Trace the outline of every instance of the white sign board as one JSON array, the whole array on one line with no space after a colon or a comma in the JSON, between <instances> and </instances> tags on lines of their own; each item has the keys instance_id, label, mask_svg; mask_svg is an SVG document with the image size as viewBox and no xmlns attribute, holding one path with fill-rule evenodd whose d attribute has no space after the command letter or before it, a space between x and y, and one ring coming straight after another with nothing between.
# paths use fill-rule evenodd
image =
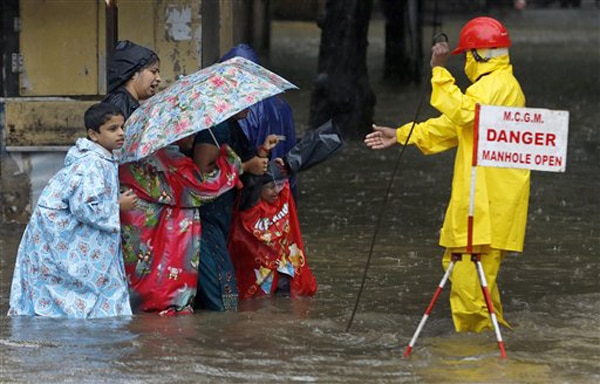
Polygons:
<instances>
[{"instance_id":1,"label":"white sign board","mask_svg":"<svg viewBox=\"0 0 600 384\"><path fill-rule=\"evenodd\" d=\"M481 105L478 116L477 165L484 166L527 169L540 171L565 172L566 162L569 112L532 108L521 108Z\"/></svg>"}]
</instances>

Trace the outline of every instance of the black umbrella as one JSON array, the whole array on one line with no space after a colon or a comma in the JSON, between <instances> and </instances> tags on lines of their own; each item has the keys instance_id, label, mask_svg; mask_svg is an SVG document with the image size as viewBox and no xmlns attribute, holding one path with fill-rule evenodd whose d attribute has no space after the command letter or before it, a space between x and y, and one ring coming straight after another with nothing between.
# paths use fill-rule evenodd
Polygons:
<instances>
[{"instance_id":1,"label":"black umbrella","mask_svg":"<svg viewBox=\"0 0 600 384\"><path fill-rule=\"evenodd\" d=\"M295 173L306 170L330 158L342 148L344 142L337 126L333 120L329 120L316 129L307 132L293 148L285 155L284 160L288 167L291 173Z\"/></svg>"}]
</instances>

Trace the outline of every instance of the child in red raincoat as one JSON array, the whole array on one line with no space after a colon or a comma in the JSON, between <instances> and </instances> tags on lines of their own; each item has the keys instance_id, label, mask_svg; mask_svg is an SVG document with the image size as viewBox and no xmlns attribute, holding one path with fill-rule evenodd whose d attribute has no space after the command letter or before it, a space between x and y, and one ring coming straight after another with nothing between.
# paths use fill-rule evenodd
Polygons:
<instances>
[{"instance_id":1,"label":"child in red raincoat","mask_svg":"<svg viewBox=\"0 0 600 384\"><path fill-rule=\"evenodd\" d=\"M255 189L255 200L246 207L241 206L234 214L228 246L236 272L240 300L261 296L286 295L294 297L315 295L317 288L316 281L308 265L297 216L295 204L290 191L289 181L285 178L276 180L271 172L267 172L264 176L256 177L256 185L246 185L243 189ZM275 162L270 162L270 170L278 166Z\"/></svg>"}]
</instances>

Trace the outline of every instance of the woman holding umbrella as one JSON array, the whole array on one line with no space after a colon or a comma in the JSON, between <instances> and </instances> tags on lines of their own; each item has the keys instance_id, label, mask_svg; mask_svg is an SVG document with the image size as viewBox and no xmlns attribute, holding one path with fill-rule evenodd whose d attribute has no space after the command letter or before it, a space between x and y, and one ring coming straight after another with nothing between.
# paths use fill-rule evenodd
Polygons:
<instances>
[{"instance_id":1,"label":"woman holding umbrella","mask_svg":"<svg viewBox=\"0 0 600 384\"><path fill-rule=\"evenodd\" d=\"M129 284L133 312L156 312L162 315L171 315L193 313L191 305L196 294L201 228L198 206L234 187L241 169L239 158L231 151L224 147L216 160L223 171L206 179L188 156L181 152L191 149L192 140L191 136L168 146L143 159L121 165L119 171L121 185L134 191L139 199L136 207L132 210L121 213L121 222L125 268ZM104 100L118 106L127 118L140 106L140 102L155 95L161 82L158 56L151 50L128 41L118 43L115 53L108 65L108 94Z\"/></svg>"},{"instance_id":2,"label":"woman holding umbrella","mask_svg":"<svg viewBox=\"0 0 600 384\"><path fill-rule=\"evenodd\" d=\"M232 190L225 193L212 202L200 207L200 213L203 225L203 230L201 240L201 255L199 269L199 279L196 306L201 309L221 311L237 309L239 297L235 271L227 245L235 203L236 192ZM243 172L242 183L251 175L263 175L267 170L269 152L280 142L276 135L267 136L264 143L257 149L250 143L239 124L238 120L244 119L248 112L247 108L226 121L200 133L196 136L194 144L194 161L205 174L210 174L218 170L218 166L213 165L215 157L223 147L230 146L240 157L242 161Z\"/></svg>"},{"instance_id":3,"label":"woman holding umbrella","mask_svg":"<svg viewBox=\"0 0 600 384\"><path fill-rule=\"evenodd\" d=\"M239 125L250 143L257 147L261 146L269 134L277 134L282 140L271 152L271 158L282 158L296 145L296 135L292 107L281 97L277 95L263 100L251 106L246 117L239 121ZM231 48L220 60L221 63L234 57L243 57L255 63L260 64L259 56L253 48L248 44L242 43ZM290 173L289 177L292 194L295 199L297 196L297 183L295 174Z\"/></svg>"}]
</instances>

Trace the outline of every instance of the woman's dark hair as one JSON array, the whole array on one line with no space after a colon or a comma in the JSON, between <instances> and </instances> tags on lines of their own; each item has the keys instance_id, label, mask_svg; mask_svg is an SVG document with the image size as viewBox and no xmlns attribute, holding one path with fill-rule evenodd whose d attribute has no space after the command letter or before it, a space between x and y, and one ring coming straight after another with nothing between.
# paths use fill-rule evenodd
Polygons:
<instances>
[{"instance_id":1,"label":"woman's dark hair","mask_svg":"<svg viewBox=\"0 0 600 384\"><path fill-rule=\"evenodd\" d=\"M150 67L157 63L160 63L160 60L157 54L156 53L152 53L147 59L148 60L146 64L139 68L138 71L141 71Z\"/></svg>"},{"instance_id":2,"label":"woman's dark hair","mask_svg":"<svg viewBox=\"0 0 600 384\"><path fill-rule=\"evenodd\" d=\"M84 122L86 130L91 129L97 132L99 132L101 126L114 116L124 116L120 109L116 106L109 103L102 102L93 105L88 108L84 114Z\"/></svg>"},{"instance_id":3,"label":"woman's dark hair","mask_svg":"<svg viewBox=\"0 0 600 384\"><path fill-rule=\"evenodd\" d=\"M107 66L107 92L110 93L131 79L136 72L147 68L156 63L160 62L158 55L152 50L127 40L117 42L115 50Z\"/></svg>"}]
</instances>

